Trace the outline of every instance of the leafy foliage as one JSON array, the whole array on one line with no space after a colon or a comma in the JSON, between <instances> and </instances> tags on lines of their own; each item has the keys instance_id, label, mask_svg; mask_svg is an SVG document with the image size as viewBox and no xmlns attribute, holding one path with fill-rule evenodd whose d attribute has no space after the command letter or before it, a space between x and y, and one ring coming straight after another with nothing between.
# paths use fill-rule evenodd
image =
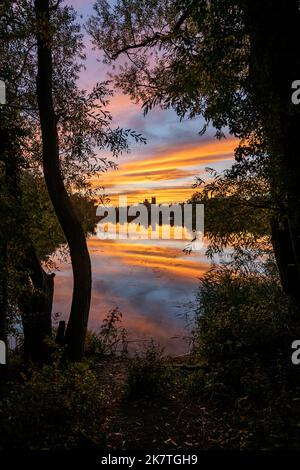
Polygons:
<instances>
[{"instance_id":1,"label":"leafy foliage","mask_svg":"<svg viewBox=\"0 0 300 470\"><path fill-rule=\"evenodd\" d=\"M203 116L206 122L204 131L210 121L217 130L217 136L221 137L226 126L240 139L245 139L245 146L240 146L240 153L260 155L265 154L259 114L252 99L252 92L249 75L250 47L243 2L233 0L195 1L183 2L179 0L149 0L128 2L124 0L120 0L111 8L106 0L98 0L95 4L95 12L89 23L89 30L97 46L105 52L107 60L112 61L124 53L126 62L121 65L119 73L115 74L116 84L135 99L141 101L146 112L158 105L165 109L174 108L180 118Z\"/></svg>"},{"instance_id":2,"label":"leafy foliage","mask_svg":"<svg viewBox=\"0 0 300 470\"><path fill-rule=\"evenodd\" d=\"M268 249L271 234L270 219L277 212L278 208L271 196L268 181L252 167L236 162L231 168L219 173L211 169L207 169L209 180L197 178L195 185L196 191L189 202L194 203L200 203L205 205L205 235L209 243L207 254L211 256L215 253L221 254L225 248L245 249Z\"/></svg>"},{"instance_id":3,"label":"leafy foliage","mask_svg":"<svg viewBox=\"0 0 300 470\"><path fill-rule=\"evenodd\" d=\"M174 372L168 365L163 357L163 350L156 346L152 340L150 343L143 353L143 354L132 359L129 364L127 388L127 395L130 400L133 400L146 398L150 399L157 398L164 398L170 393L174 384Z\"/></svg>"},{"instance_id":4,"label":"leafy foliage","mask_svg":"<svg viewBox=\"0 0 300 470\"><path fill-rule=\"evenodd\" d=\"M111 63L121 57L119 68L113 72L115 84L143 106L145 113L157 105L164 109L173 108L180 118L204 118L203 129L199 120L200 135L204 133L210 124L214 127L218 138L224 137L228 132L238 138L239 143L235 151L236 160L259 170L258 177L264 177L272 186L272 202L284 206L286 202L283 192L282 168L279 163L284 152L282 148L279 105L270 85L268 52L275 50L276 37L268 37L263 49L260 47L263 37L253 41L257 27L255 11L261 10L268 18L268 9L272 8L271 2L260 8L257 1L252 11L253 2L236 0L153 0L133 1L119 0L112 6L105 0L96 0L93 15L88 24L88 29L97 47L104 52L107 63ZM263 59L266 67L258 65L258 56ZM295 1L293 8L297 10ZM296 113L295 108L290 114Z\"/></svg>"},{"instance_id":5,"label":"leafy foliage","mask_svg":"<svg viewBox=\"0 0 300 470\"><path fill-rule=\"evenodd\" d=\"M77 82L84 65L85 55L82 30L73 7L60 5L51 10L51 25L53 37L53 58L54 66L53 75L55 112L57 119L59 138L61 169L67 186L80 188L87 185L86 177L103 171L116 165L104 154L107 152L115 156L128 151L128 139L145 142L142 136L131 130L111 127L112 117L106 108L112 94L107 82L95 84L90 92L80 89ZM14 112L15 117L26 132L20 141L27 169L30 168L36 172L41 172L41 141L35 89L37 68L34 9L32 1L22 0L2 2L0 13L2 19L0 32L1 46L2 65L0 69L0 78L6 81L7 96L6 114ZM44 34L48 34L43 25ZM21 65L16 71L16 64Z\"/></svg>"},{"instance_id":6,"label":"leafy foliage","mask_svg":"<svg viewBox=\"0 0 300 470\"><path fill-rule=\"evenodd\" d=\"M291 345L295 337L299 336L299 324L295 322L294 313L289 301L283 293L277 280L267 269L262 273L245 270L232 264L214 268L203 277L199 291L197 321L195 332L195 354L205 367L191 376L188 381L188 397L198 400L208 400L214 407L214 411L224 423L224 431L220 446L249 449L259 448L299 447L298 423L300 411L296 403L300 386L298 374L291 362Z\"/></svg>"},{"instance_id":7,"label":"leafy foliage","mask_svg":"<svg viewBox=\"0 0 300 470\"><path fill-rule=\"evenodd\" d=\"M101 443L103 439L101 428L103 421L103 410L109 403L108 397L104 393L99 385L96 377L86 364L66 364L63 368L58 361L51 365L44 366L41 370L33 369L22 375L19 383L12 384L5 398L0 400L0 411L1 449L43 450L52 449L60 450L73 449L79 447L90 447Z\"/></svg>"},{"instance_id":8,"label":"leafy foliage","mask_svg":"<svg viewBox=\"0 0 300 470\"><path fill-rule=\"evenodd\" d=\"M118 352L127 352L127 330L120 325L122 318L122 314L117 306L108 312L107 316L105 317L99 330L99 332L88 332L85 347L85 355L88 357L98 358L107 355L112 355Z\"/></svg>"}]
</instances>

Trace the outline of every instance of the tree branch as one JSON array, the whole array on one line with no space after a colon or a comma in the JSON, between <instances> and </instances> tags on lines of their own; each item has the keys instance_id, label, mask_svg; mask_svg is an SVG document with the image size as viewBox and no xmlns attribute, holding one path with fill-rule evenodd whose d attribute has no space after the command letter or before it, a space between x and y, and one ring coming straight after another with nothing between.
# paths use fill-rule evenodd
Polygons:
<instances>
[{"instance_id":1,"label":"tree branch","mask_svg":"<svg viewBox=\"0 0 300 470\"><path fill-rule=\"evenodd\" d=\"M197 0L193 0L190 4L182 14L176 23L173 29L168 32L169 33L164 34L157 32L151 37L147 37L142 41L138 43L135 42L124 47L118 50L114 53L110 55L106 49L105 53L110 60L116 60L122 53L126 53L130 50L137 49L149 46L153 46L159 41L165 41L172 38L175 34L181 31L181 27L188 17L191 9L197 4ZM131 23L131 31L134 40L134 32Z\"/></svg>"}]
</instances>

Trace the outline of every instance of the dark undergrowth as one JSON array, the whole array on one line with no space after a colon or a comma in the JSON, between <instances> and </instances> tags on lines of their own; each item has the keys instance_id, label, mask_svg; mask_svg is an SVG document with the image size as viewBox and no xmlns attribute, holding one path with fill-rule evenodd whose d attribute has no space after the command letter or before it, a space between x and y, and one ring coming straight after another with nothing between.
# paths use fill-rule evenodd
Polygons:
<instances>
[{"instance_id":1,"label":"dark undergrowth","mask_svg":"<svg viewBox=\"0 0 300 470\"><path fill-rule=\"evenodd\" d=\"M140 355L130 358L126 352L126 333L121 327L121 312L111 312L98 333L89 333L85 361L80 364L67 364L61 360L61 350L56 351L52 364L39 369L33 366L25 368L20 364L17 353L11 355L7 383L0 402L0 421L1 449L84 449L88 448L131 449L259 449L300 448L300 368L291 363L291 343L300 336L300 327L293 308L283 294L275 278L271 276L237 272L229 266L213 269L201 280L193 339L193 352L188 356L177 358L166 358L161 349L152 342Z\"/></svg>"}]
</instances>

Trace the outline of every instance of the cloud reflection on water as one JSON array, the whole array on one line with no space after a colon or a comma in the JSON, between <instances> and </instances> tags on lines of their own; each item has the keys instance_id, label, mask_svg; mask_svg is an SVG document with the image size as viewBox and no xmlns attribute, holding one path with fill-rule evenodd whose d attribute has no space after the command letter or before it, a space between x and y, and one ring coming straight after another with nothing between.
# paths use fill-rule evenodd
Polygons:
<instances>
[{"instance_id":1,"label":"cloud reflection on water","mask_svg":"<svg viewBox=\"0 0 300 470\"><path fill-rule=\"evenodd\" d=\"M203 252L192 253L189 257L182 252L187 242L179 240L101 240L93 236L88 243L92 261L93 283L92 300L89 324L89 328L96 330L109 310L117 305L123 313L123 326L127 328L131 339L143 340L152 338L165 347L166 353L175 354L185 353L187 346L183 340L169 338L186 335L184 315L188 310L192 313L194 299L200 276L208 269L209 265ZM64 265L56 277L55 288L54 311L63 313L64 318L69 312L72 290L72 274L70 265ZM140 343L136 343L136 348L140 347Z\"/></svg>"}]
</instances>

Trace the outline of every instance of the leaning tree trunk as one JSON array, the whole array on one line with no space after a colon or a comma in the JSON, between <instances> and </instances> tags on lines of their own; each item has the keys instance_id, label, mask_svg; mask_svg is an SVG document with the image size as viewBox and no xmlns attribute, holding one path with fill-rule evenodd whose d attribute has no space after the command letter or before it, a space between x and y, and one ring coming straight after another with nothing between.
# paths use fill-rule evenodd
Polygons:
<instances>
[{"instance_id":1,"label":"leaning tree trunk","mask_svg":"<svg viewBox=\"0 0 300 470\"><path fill-rule=\"evenodd\" d=\"M249 30L251 49L250 67L252 71L251 81L258 110L261 112L270 158L271 188L281 198L279 202L285 209L287 223L285 227L281 226L280 233L273 224L273 242L276 238L275 248L277 252L277 263L285 288L287 280L289 284L288 289L293 291L300 311L300 160L299 141L298 137L300 130L300 105L296 106L292 103L292 82L300 79L300 52L299 48L300 34L300 5L298 0L249 0L245 0L246 10L246 19Z\"/></svg>"},{"instance_id":2,"label":"leaning tree trunk","mask_svg":"<svg viewBox=\"0 0 300 470\"><path fill-rule=\"evenodd\" d=\"M43 145L43 166L45 179L49 194L55 211L66 238L69 247L73 271L73 295L70 316L65 337L65 341L69 358L73 360L81 360L83 352L90 306L91 286L91 265L84 232L80 222L70 200L64 184L60 169L57 123L54 109L52 91L52 83L53 67L51 45L53 39L49 19L49 0L35 0L35 6L37 34L38 59L37 94Z\"/></svg>"},{"instance_id":3,"label":"leaning tree trunk","mask_svg":"<svg viewBox=\"0 0 300 470\"><path fill-rule=\"evenodd\" d=\"M270 37L273 37L273 45L270 52L271 57L270 66L270 80L272 84L272 93L276 100L278 108L278 120L280 127L280 133L273 141L278 149L279 145L283 149L280 153L281 157L280 166L287 209L288 228L294 255L295 276L298 281L298 288L300 292L300 186L299 182L300 176L300 152L299 143L300 121L300 107L293 104L291 99L292 93L292 82L300 78L300 53L299 49L300 33L300 5L298 0L292 0L288 2L277 0L270 2L271 14L271 26L269 30Z\"/></svg>"}]
</instances>

